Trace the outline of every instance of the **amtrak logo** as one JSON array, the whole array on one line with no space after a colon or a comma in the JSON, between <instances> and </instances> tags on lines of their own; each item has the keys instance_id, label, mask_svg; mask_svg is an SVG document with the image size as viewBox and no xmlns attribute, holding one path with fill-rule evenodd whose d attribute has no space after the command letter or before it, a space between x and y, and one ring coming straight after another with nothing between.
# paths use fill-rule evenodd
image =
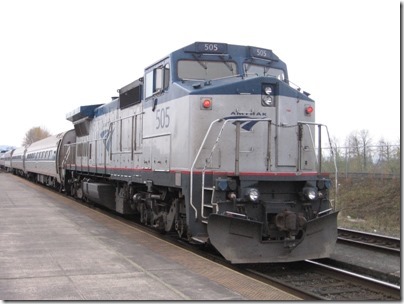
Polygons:
<instances>
[{"instance_id":1,"label":"amtrak logo","mask_svg":"<svg viewBox=\"0 0 404 304\"><path fill-rule=\"evenodd\" d=\"M237 110L232 112L231 111L230 115L235 116L239 116L244 115L248 118L252 118L251 117L247 117L247 115L254 116L257 118L267 117L267 113L263 112L256 112L252 110L249 112L240 112Z\"/></svg>"},{"instance_id":2,"label":"amtrak logo","mask_svg":"<svg viewBox=\"0 0 404 304\"><path fill-rule=\"evenodd\" d=\"M112 136L113 130L112 128L110 132L110 130L103 130L100 134L100 138L103 139L106 147L106 149L109 153L112 143Z\"/></svg>"},{"instance_id":3,"label":"amtrak logo","mask_svg":"<svg viewBox=\"0 0 404 304\"><path fill-rule=\"evenodd\" d=\"M261 118L266 118L266 113L248 113L257 117L251 117L244 115L236 115L238 114L242 114L238 112L232 112L231 114L232 116L225 117L224 119L226 120L231 119L253 119L249 121L244 121L240 123L242 129L246 130L247 131L251 131L251 130L256 123L258 123L258 121L254 119ZM233 122L234 125L236 125L236 122Z\"/></svg>"}]
</instances>

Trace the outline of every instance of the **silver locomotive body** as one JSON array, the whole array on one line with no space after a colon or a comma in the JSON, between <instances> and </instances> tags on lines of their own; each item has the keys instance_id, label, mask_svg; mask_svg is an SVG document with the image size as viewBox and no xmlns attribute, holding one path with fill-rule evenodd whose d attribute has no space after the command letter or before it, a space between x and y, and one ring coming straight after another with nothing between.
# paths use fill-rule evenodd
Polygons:
<instances>
[{"instance_id":1,"label":"silver locomotive body","mask_svg":"<svg viewBox=\"0 0 404 304\"><path fill-rule=\"evenodd\" d=\"M328 197L330 181L321 171L321 159L315 153L316 132L323 126L315 124L314 115L315 103L308 95L289 86L286 66L271 50L218 43L196 43L177 51L145 69L144 77L118 90L120 96L103 105L83 106L67 115L67 119L73 122L78 140L64 147L65 188L70 194L97 202L123 214L139 213L141 221L163 231L177 231L178 235L199 242L209 242L227 259L234 263L283 262L330 256L336 240L337 228L337 212L333 210Z\"/></svg>"}]
</instances>

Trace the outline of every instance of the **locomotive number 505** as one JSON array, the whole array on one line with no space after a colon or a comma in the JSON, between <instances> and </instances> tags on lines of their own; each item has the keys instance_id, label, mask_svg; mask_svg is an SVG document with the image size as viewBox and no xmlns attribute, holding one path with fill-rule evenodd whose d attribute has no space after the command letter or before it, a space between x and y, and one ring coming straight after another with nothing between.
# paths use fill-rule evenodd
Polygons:
<instances>
[{"instance_id":1,"label":"locomotive number 505","mask_svg":"<svg viewBox=\"0 0 404 304\"><path fill-rule=\"evenodd\" d=\"M156 129L164 128L168 128L170 124L170 118L169 111L170 107L164 107L166 108L158 109L156 111Z\"/></svg>"}]
</instances>

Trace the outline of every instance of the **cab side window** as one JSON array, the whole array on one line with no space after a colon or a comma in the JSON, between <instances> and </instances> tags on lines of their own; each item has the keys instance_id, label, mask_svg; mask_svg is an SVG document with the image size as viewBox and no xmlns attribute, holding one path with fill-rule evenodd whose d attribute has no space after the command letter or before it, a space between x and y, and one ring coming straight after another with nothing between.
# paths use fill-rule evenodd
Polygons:
<instances>
[{"instance_id":1,"label":"cab side window","mask_svg":"<svg viewBox=\"0 0 404 304\"><path fill-rule=\"evenodd\" d=\"M146 99L154 95L162 92L168 89L169 85L170 77L170 70L168 62L167 64L163 65L161 65L147 72L145 76L145 97Z\"/></svg>"}]
</instances>

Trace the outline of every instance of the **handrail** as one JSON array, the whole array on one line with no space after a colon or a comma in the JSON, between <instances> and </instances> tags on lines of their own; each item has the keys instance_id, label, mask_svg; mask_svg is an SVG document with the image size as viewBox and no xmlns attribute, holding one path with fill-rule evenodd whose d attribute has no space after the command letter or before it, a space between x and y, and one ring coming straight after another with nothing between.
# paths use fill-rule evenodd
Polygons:
<instances>
[{"instance_id":1,"label":"handrail","mask_svg":"<svg viewBox=\"0 0 404 304\"><path fill-rule=\"evenodd\" d=\"M195 222L198 218L198 211L193 202L193 175L195 166L199 158L203 148L212 129L213 125L219 122L224 122L219 132L215 142L212 148L209 156L206 160L204 166L202 170L203 179L204 179L206 168L208 161L212 158L214 150L215 150L219 141L225 126L230 122L243 122L258 121L256 122L265 121L271 121L271 118L233 118L225 117L227 118L222 118L212 121L209 127L199 148L191 167L190 172L190 206L194 209L195 213ZM202 190L202 198L204 198L203 189ZM204 187L204 180L202 180L202 184ZM201 202L202 207L203 202Z\"/></svg>"},{"instance_id":2,"label":"handrail","mask_svg":"<svg viewBox=\"0 0 404 304\"><path fill-rule=\"evenodd\" d=\"M204 199L204 186L205 172L208 164L211 160L214 152L219 142L222 135L224 129L228 123L238 123L238 128L240 128L240 123L254 121L259 122L264 121L271 122L271 118L244 118L236 117L238 118L225 117L227 118L222 118L212 121L204 137L200 146L190 169L190 205L193 209L195 213L195 221L199 220L198 219L198 210L194 204L193 197L193 192L194 184L193 177L196 164L200 157L203 148L209 136L212 131L213 126L217 123L223 122L209 155L206 159L204 165L202 169L202 191L201 214L203 217ZM305 126L313 125L318 126L320 137L321 135L321 128L325 126L329 143L331 149L334 161L335 171L337 173L337 170L336 162L334 150L333 150L329 133L327 126L319 123L299 121L296 125L307 125ZM317 165L321 167L318 162L321 162L321 138L319 138L319 154L320 160L316 158ZM310 128L308 128L313 147L315 147L314 138ZM336 190L336 197L338 190L338 185L337 174L335 178ZM238 164L237 163L238 155L236 155L235 166L235 173L238 169L237 168ZM297 164L297 168L300 169L300 164ZM240 136L238 132L235 136ZM236 138L237 141L240 140ZM301 151L299 151L300 156ZM335 203L337 201L335 198Z\"/></svg>"},{"instance_id":3,"label":"handrail","mask_svg":"<svg viewBox=\"0 0 404 304\"><path fill-rule=\"evenodd\" d=\"M68 144L66 153L62 161L62 165L61 168L63 169L65 165L70 154L70 148L71 146L69 145Z\"/></svg>"},{"instance_id":4,"label":"handrail","mask_svg":"<svg viewBox=\"0 0 404 304\"><path fill-rule=\"evenodd\" d=\"M195 221L197 221L198 217L198 211L196 207L194 206L193 201L193 173L195 165L199 157L203 147L211 130L213 126L216 122L222 121L222 119L217 119L213 121L212 121L207 131L200 147L195 158L190 170L190 204L193 209L194 209L195 213Z\"/></svg>"},{"instance_id":5,"label":"handrail","mask_svg":"<svg viewBox=\"0 0 404 304\"><path fill-rule=\"evenodd\" d=\"M313 122L310 122L298 121L298 125L304 125L308 126L311 125L318 126L319 132L318 141L319 139L318 150L318 154L319 159L316 158L316 162L318 163L319 167L319 171L321 174L321 153L322 155L321 148L322 150L321 143L321 127L325 127L327 134L329 146L333 159L335 171L335 201L334 210L337 203L338 193L338 171L336 159L336 153L334 153L334 149L333 149L331 140L329 132L327 125L322 124ZM314 139L311 131L309 127L308 129L310 134L310 137L312 141L313 147L315 147Z\"/></svg>"}]
</instances>

